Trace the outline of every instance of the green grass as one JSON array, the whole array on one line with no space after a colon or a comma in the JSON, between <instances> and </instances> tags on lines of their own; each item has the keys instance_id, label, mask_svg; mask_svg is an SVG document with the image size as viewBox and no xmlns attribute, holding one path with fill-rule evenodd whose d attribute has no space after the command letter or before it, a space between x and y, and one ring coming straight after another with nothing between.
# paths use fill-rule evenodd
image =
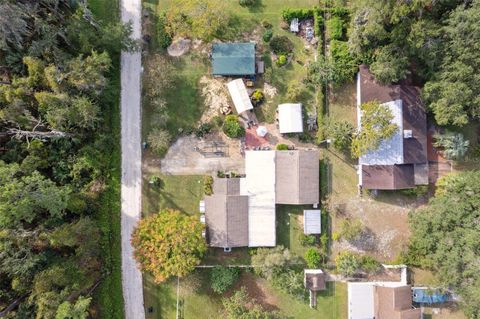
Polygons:
<instances>
[{"instance_id":1,"label":"green grass","mask_svg":"<svg viewBox=\"0 0 480 319\"><path fill-rule=\"evenodd\" d=\"M104 277L95 292L94 303L99 310L99 318L124 318L121 273L121 245L120 204L120 186L121 180L120 165L121 161L120 154L120 66L119 56L112 59L113 66L109 78L109 84L106 89L104 96L112 99L103 98L102 104L105 109L104 115L105 127L104 132L108 137L104 150L104 164L107 168L106 181L106 189L101 195L99 201L100 207L96 215L97 220L102 232L101 245L103 256L103 265ZM119 4L117 0L93 0L88 3L97 19L111 22L119 20Z\"/></svg>"},{"instance_id":2,"label":"green grass","mask_svg":"<svg viewBox=\"0 0 480 319\"><path fill-rule=\"evenodd\" d=\"M280 312L290 318L306 318L329 319L346 319L347 317L348 302L347 293L347 284L338 282L336 283L331 282L327 282L327 290L317 294L317 309L311 309L307 303L302 301L297 300L282 292L277 292L278 305Z\"/></svg>"},{"instance_id":3,"label":"green grass","mask_svg":"<svg viewBox=\"0 0 480 319\"><path fill-rule=\"evenodd\" d=\"M277 228L276 232L277 236L277 244L282 245L287 248L293 253L303 258L305 253L309 247L302 246L300 242L300 237L303 233L303 210L308 207L299 206L281 205L277 205L277 210L276 214L277 222Z\"/></svg>"},{"instance_id":4,"label":"green grass","mask_svg":"<svg viewBox=\"0 0 480 319\"><path fill-rule=\"evenodd\" d=\"M198 214L199 201L203 198L204 191L203 184L203 176L199 175L159 175L161 179L161 184L159 187L148 184L149 179L145 178L143 182L143 211L144 215L148 215L157 213L161 210L166 209L176 209L191 215Z\"/></svg>"}]
</instances>

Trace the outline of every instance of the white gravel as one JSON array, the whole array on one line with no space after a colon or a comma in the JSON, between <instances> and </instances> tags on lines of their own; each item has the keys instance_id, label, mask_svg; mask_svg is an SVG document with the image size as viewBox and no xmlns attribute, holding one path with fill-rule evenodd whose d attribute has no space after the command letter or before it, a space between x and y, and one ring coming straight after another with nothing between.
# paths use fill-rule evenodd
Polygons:
<instances>
[{"instance_id":1,"label":"white gravel","mask_svg":"<svg viewBox=\"0 0 480 319\"><path fill-rule=\"evenodd\" d=\"M140 93L141 73L141 52L122 53L121 58L121 138L122 160L121 201L121 227L122 261L122 280L125 315L125 319L145 319L142 280L142 275L133 257L133 249L130 241L132 232L141 216L141 101ZM121 16L123 22L132 22L133 39L141 39L141 0L121 0Z\"/></svg>"}]
</instances>

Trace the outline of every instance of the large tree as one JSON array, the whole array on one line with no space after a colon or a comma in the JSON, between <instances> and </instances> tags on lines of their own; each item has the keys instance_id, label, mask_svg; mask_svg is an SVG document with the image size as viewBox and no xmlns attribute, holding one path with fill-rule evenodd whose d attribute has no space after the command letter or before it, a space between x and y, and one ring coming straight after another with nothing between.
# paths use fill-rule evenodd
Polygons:
<instances>
[{"instance_id":1,"label":"large tree","mask_svg":"<svg viewBox=\"0 0 480 319\"><path fill-rule=\"evenodd\" d=\"M393 136L398 129L398 126L394 123L392 123L393 115L390 109L387 105L381 104L377 101L371 101L363 104L360 107L362 113L360 122L361 126L360 130L354 135L351 145L352 156L359 157L370 151L376 150L382 141L388 139Z\"/></svg>"},{"instance_id":2,"label":"large tree","mask_svg":"<svg viewBox=\"0 0 480 319\"><path fill-rule=\"evenodd\" d=\"M408 259L409 263L434 270L445 287L449 287L462 296L462 302L470 318L478 318L480 314L480 274L479 269L480 253L478 244L480 236L480 171L468 171L453 175L449 175L438 181L435 197L431 199L428 206L411 212L409 218L412 234L409 249Z\"/></svg>"},{"instance_id":3,"label":"large tree","mask_svg":"<svg viewBox=\"0 0 480 319\"><path fill-rule=\"evenodd\" d=\"M132 236L132 243L135 249L135 257L142 269L149 272L153 275L155 282L160 283L172 276L184 276L193 270L195 266L199 264L202 257L206 250L206 243L202 235L203 226L196 216L189 216L174 210L164 210L156 214L146 218L140 221Z\"/></svg>"}]
</instances>

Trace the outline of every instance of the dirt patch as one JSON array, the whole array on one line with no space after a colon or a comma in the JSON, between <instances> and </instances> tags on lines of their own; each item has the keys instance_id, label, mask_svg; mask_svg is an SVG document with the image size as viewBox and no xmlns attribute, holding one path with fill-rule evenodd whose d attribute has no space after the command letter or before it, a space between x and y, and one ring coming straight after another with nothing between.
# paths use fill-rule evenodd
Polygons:
<instances>
[{"instance_id":1,"label":"dirt patch","mask_svg":"<svg viewBox=\"0 0 480 319\"><path fill-rule=\"evenodd\" d=\"M248 295L251 299L255 299L265 310L269 311L273 311L278 310L277 303L278 305L278 301L274 294L272 294L266 286L265 280L257 277L251 273L247 272L243 272L239 280L234 287L233 292L239 289L244 286Z\"/></svg>"},{"instance_id":2,"label":"dirt patch","mask_svg":"<svg viewBox=\"0 0 480 319\"><path fill-rule=\"evenodd\" d=\"M183 38L179 38L174 41L167 49L167 51L170 56L177 57L181 56L188 52L190 49L191 44L191 40Z\"/></svg>"},{"instance_id":3,"label":"dirt patch","mask_svg":"<svg viewBox=\"0 0 480 319\"><path fill-rule=\"evenodd\" d=\"M206 122L210 121L213 117L220 114L220 110L225 107L230 107L229 102L228 92L225 80L222 78L215 78L208 76L204 76L200 79L200 83L202 86L202 95L204 99L204 102L207 107L201 118L201 122Z\"/></svg>"},{"instance_id":4,"label":"dirt patch","mask_svg":"<svg viewBox=\"0 0 480 319\"><path fill-rule=\"evenodd\" d=\"M267 83L264 83L263 91L266 97L269 98L273 98L278 93L276 88L273 86Z\"/></svg>"}]
</instances>

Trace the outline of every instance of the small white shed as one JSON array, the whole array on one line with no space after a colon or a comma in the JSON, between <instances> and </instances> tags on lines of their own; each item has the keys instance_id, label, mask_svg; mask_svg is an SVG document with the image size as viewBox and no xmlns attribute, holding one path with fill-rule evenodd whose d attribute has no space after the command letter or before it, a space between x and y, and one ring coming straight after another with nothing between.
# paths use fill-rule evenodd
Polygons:
<instances>
[{"instance_id":1,"label":"small white shed","mask_svg":"<svg viewBox=\"0 0 480 319\"><path fill-rule=\"evenodd\" d=\"M308 235L309 234L320 234L321 232L321 211L319 210L304 210L304 234Z\"/></svg>"},{"instance_id":2,"label":"small white shed","mask_svg":"<svg viewBox=\"0 0 480 319\"><path fill-rule=\"evenodd\" d=\"M303 133L302 104L298 103L286 103L278 105L278 111L279 129L281 134L290 133Z\"/></svg>"},{"instance_id":3,"label":"small white shed","mask_svg":"<svg viewBox=\"0 0 480 319\"><path fill-rule=\"evenodd\" d=\"M245 85L242 79L236 79L231 81L227 84L228 89L236 109L237 113L240 114L248 110L254 109L252 104Z\"/></svg>"}]
</instances>

